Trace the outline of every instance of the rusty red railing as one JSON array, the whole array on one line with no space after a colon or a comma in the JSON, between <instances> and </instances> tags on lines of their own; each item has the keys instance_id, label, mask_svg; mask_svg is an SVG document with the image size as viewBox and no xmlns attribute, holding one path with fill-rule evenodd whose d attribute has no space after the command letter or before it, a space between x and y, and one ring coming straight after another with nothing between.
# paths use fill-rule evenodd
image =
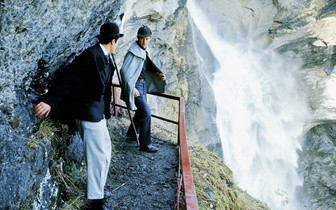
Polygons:
<instances>
[{"instance_id":1,"label":"rusty red railing","mask_svg":"<svg viewBox=\"0 0 336 210\"><path fill-rule=\"evenodd\" d=\"M177 205L177 210L179 210L179 205L181 185L183 182L184 198L184 203L183 208L189 210L198 209L198 205L197 201L196 192L192 175L187 143L185 128L185 111L184 98L182 97L164 93L149 93L153 95L166 98L179 101L179 116L178 121L175 121L152 114L152 117L172 123L177 124L178 126L178 140L179 150L178 183L178 187L177 194L178 192ZM114 111L115 117L118 117L118 107L126 108L128 107L118 104L117 99L118 98L117 93L117 87L121 88L120 85L116 83L112 83L113 92L112 90L113 95L113 99L112 103ZM180 171L182 171L182 175L181 177Z\"/></svg>"}]
</instances>

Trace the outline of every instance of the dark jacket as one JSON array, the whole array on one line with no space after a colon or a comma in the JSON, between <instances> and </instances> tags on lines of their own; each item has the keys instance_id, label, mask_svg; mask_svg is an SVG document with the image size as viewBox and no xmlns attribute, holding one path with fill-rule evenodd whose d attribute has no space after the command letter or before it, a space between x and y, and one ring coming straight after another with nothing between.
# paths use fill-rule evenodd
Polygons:
<instances>
[{"instance_id":1,"label":"dark jacket","mask_svg":"<svg viewBox=\"0 0 336 210\"><path fill-rule=\"evenodd\" d=\"M52 107L50 115L51 117L69 125L72 134L75 127L74 120L75 118L87 121L96 122L100 121L105 116L106 119L110 119L111 86L112 79L115 68L105 55L99 44L97 44L87 49L81 54L68 66L55 74L48 93L41 100Z\"/></svg>"}]
</instances>

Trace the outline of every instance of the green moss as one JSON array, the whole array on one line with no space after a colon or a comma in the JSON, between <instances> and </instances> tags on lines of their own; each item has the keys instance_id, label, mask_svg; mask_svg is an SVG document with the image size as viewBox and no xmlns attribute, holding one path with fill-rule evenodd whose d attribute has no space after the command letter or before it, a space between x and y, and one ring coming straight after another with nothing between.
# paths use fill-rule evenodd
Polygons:
<instances>
[{"instance_id":1,"label":"green moss","mask_svg":"<svg viewBox=\"0 0 336 210\"><path fill-rule=\"evenodd\" d=\"M328 161L332 163L336 162L336 156L335 153L331 159L329 156Z\"/></svg>"},{"instance_id":2,"label":"green moss","mask_svg":"<svg viewBox=\"0 0 336 210\"><path fill-rule=\"evenodd\" d=\"M11 121L9 123L12 128L15 129L19 127L21 121L21 117L16 117L18 118L15 118Z\"/></svg>"},{"instance_id":3,"label":"green moss","mask_svg":"<svg viewBox=\"0 0 336 210\"><path fill-rule=\"evenodd\" d=\"M39 186L38 183L35 182L31 188L31 192L33 196L33 197L37 197L38 195L39 190Z\"/></svg>"},{"instance_id":4,"label":"green moss","mask_svg":"<svg viewBox=\"0 0 336 210\"><path fill-rule=\"evenodd\" d=\"M38 156L39 152L40 151L35 151L33 154L33 161L35 162Z\"/></svg>"},{"instance_id":5,"label":"green moss","mask_svg":"<svg viewBox=\"0 0 336 210\"><path fill-rule=\"evenodd\" d=\"M267 205L255 199L239 188L237 186L234 181L232 172L215 153L211 152L201 145L189 146L189 153L194 181L198 200L199 209L248 209L252 210L269 209Z\"/></svg>"},{"instance_id":6,"label":"green moss","mask_svg":"<svg viewBox=\"0 0 336 210\"><path fill-rule=\"evenodd\" d=\"M32 209L32 206L30 202L28 201L24 203L20 208L20 209L24 210L28 210Z\"/></svg>"},{"instance_id":7,"label":"green moss","mask_svg":"<svg viewBox=\"0 0 336 210\"><path fill-rule=\"evenodd\" d=\"M31 148L37 148L37 144L34 140L30 139L26 142L26 147Z\"/></svg>"},{"instance_id":8,"label":"green moss","mask_svg":"<svg viewBox=\"0 0 336 210\"><path fill-rule=\"evenodd\" d=\"M57 198L53 197L51 199L51 204L50 205L51 207L55 206L56 202L57 202ZM51 197L51 196L50 195L50 197Z\"/></svg>"}]
</instances>

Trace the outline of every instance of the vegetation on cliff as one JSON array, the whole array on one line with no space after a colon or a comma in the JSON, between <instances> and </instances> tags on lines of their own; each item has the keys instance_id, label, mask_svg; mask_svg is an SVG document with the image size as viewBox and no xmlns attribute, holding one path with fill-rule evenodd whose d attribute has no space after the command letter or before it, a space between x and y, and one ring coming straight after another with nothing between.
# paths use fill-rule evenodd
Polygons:
<instances>
[{"instance_id":1,"label":"vegetation on cliff","mask_svg":"<svg viewBox=\"0 0 336 210\"><path fill-rule=\"evenodd\" d=\"M177 176L176 178L178 160L176 142L177 134L167 130L162 126L158 125L154 125L152 129L153 133L153 142L160 147L160 151L156 155L141 153L134 144L125 140L125 136L123 134L128 125L128 118L123 117L117 119L113 118L108 121L111 138L114 146L107 190L112 193L113 200L109 198L106 200L111 204L113 208L126 207L130 209L144 205L142 201L147 200L152 202L144 202L152 205L145 207L175 208L176 202ZM269 209L265 204L255 199L242 190L235 184L232 172L215 153L209 151L201 145L189 146L189 154L192 166L192 170L198 199L199 209ZM55 143L54 154L54 158L50 164L52 177L59 183L59 200L57 205L59 209L84 209L88 204L86 198L86 171L83 156L83 152L80 152L78 160L71 156L73 148L82 146L80 142L69 142L69 137L66 129L56 129L59 126L47 120L42 120L39 129L36 134L42 137L43 141L47 139L51 140ZM145 175L150 176L150 182L143 182L142 180L146 179ZM23 209L28 209L33 206L27 202ZM152 163L144 164L148 159ZM154 194L159 190L164 190L158 194Z\"/></svg>"},{"instance_id":2,"label":"vegetation on cliff","mask_svg":"<svg viewBox=\"0 0 336 210\"><path fill-rule=\"evenodd\" d=\"M252 197L245 191L239 188L235 182L234 177L231 170L226 166L218 155L208 150L201 145L197 145L193 146L189 146L189 153L196 190L198 199L199 209L249 209L253 210L269 209L266 204Z\"/></svg>"}]
</instances>

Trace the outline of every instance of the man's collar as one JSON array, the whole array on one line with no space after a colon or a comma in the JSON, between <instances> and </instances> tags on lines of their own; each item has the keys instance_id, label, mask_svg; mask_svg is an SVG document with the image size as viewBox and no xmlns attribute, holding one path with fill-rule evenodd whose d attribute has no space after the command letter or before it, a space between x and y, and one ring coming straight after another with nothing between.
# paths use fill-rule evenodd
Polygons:
<instances>
[{"instance_id":1,"label":"man's collar","mask_svg":"<svg viewBox=\"0 0 336 210\"><path fill-rule=\"evenodd\" d=\"M136 42L141 49L146 50L146 49L142 47L138 41L136 41Z\"/></svg>"},{"instance_id":2,"label":"man's collar","mask_svg":"<svg viewBox=\"0 0 336 210\"><path fill-rule=\"evenodd\" d=\"M99 44L102 49L104 53L104 55L108 55L107 51L104 46L100 43Z\"/></svg>"}]
</instances>

